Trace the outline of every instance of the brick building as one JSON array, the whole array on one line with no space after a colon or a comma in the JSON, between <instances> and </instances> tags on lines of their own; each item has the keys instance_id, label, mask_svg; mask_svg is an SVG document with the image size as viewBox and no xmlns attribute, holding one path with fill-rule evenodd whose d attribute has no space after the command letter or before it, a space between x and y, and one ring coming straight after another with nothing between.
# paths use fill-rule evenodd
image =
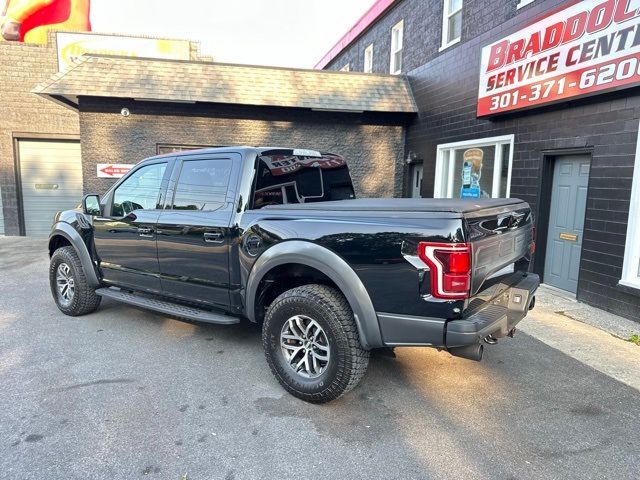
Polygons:
<instances>
[{"instance_id":1,"label":"brick building","mask_svg":"<svg viewBox=\"0 0 640 480\"><path fill-rule=\"evenodd\" d=\"M483 196L516 196L529 202L536 213L538 249L534 267L546 283L577 294L578 300L636 319L640 304L640 162L638 154L638 129L640 117L640 70L636 70L640 54L637 4L623 0L494 0L379 0L316 66L322 69L401 74L409 79L420 114L406 130L405 155L412 164L405 191L426 197L462 196L466 160L481 162L482 172L479 189L466 191ZM500 77L491 74L492 67L512 63L526 69L526 63L544 57L539 76L518 81L518 70ZM570 76L559 76L558 58L562 67L584 62L587 69ZM493 90L501 94L480 99L485 90L503 84L513 86ZM550 92L542 81L535 85L537 78L551 80ZM559 54L545 57L545 51Z\"/></svg>"},{"instance_id":2,"label":"brick building","mask_svg":"<svg viewBox=\"0 0 640 480\"><path fill-rule=\"evenodd\" d=\"M77 143L79 139L79 127L78 116L73 111L33 95L30 91L33 86L58 71L57 55L55 45L50 43L46 46L23 44L12 42L0 42L0 134L0 234L19 235L19 200L20 188L16 181L16 169L15 152L19 141L47 139L51 140Z\"/></svg>"},{"instance_id":3,"label":"brick building","mask_svg":"<svg viewBox=\"0 0 640 480\"><path fill-rule=\"evenodd\" d=\"M181 40L66 32L50 33L47 45L40 45L0 41L0 235L41 234L49 228L55 206L74 205L83 191L82 179L79 118L76 111L32 94L32 88L53 75L72 61L74 56L83 53L87 44L100 51L120 51L123 39L127 41L128 52L139 50L147 55L159 55L170 58L201 59L198 43Z\"/></svg>"},{"instance_id":4,"label":"brick building","mask_svg":"<svg viewBox=\"0 0 640 480\"><path fill-rule=\"evenodd\" d=\"M348 160L356 191L359 196L402 196L404 127L416 112L408 82L403 78L390 75L369 75L236 65L194 61L173 61L100 56L87 56L75 68L36 87L33 92L74 109L80 113L83 183L85 192L105 192L114 180L96 177L96 164L134 163L146 157L171 151L210 146L245 145L304 147L340 154Z\"/></svg>"},{"instance_id":5,"label":"brick building","mask_svg":"<svg viewBox=\"0 0 640 480\"><path fill-rule=\"evenodd\" d=\"M154 154L197 147L234 144L293 145L335 152L347 158L359 196L488 197L516 196L528 201L536 212L538 249L533 267L545 283L576 294L579 300L634 319L640 305L640 160L638 141L640 114L640 28L632 0L437 0L379 0L317 65L318 71L216 64L200 61L194 48L189 48L186 60L90 56L56 76L61 49L52 40L47 47L0 43L2 103L0 122L0 185L3 216L0 233L45 234L54 211L74 204L83 192L103 192L115 181L107 174Z\"/></svg>"},{"instance_id":6,"label":"brick building","mask_svg":"<svg viewBox=\"0 0 640 480\"><path fill-rule=\"evenodd\" d=\"M235 145L296 146L342 154L348 161L357 192L361 196L401 196L404 173L404 127L416 112L408 82L404 78L388 75L370 75L219 64L200 57L194 42L128 37L128 54L142 40L141 51L147 54L155 42L165 42L158 54L174 53L174 58L95 56L80 50L64 35L91 36L91 45L104 36L106 45L97 52L108 51L108 35L58 33L51 36L47 47L0 42L2 105L0 120L0 234L47 236L55 212L76 206L83 193L104 193L127 168L147 157L171 151L210 146ZM60 69L67 55L72 57L72 68Z\"/></svg>"}]
</instances>

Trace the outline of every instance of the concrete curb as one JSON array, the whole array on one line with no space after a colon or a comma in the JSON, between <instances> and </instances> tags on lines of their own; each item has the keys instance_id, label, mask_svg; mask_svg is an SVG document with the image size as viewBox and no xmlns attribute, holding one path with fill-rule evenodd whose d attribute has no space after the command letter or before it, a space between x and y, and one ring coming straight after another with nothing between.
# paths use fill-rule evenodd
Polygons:
<instances>
[{"instance_id":1,"label":"concrete curb","mask_svg":"<svg viewBox=\"0 0 640 480\"><path fill-rule=\"evenodd\" d=\"M640 334L640 320L634 321L579 302L570 294L546 285L541 285L536 295L537 301L537 307L558 315L587 324L607 332L616 337L626 341L634 334Z\"/></svg>"},{"instance_id":2,"label":"concrete curb","mask_svg":"<svg viewBox=\"0 0 640 480\"><path fill-rule=\"evenodd\" d=\"M568 316L566 312L558 313L545 306L537 306L519 325L520 330L571 357L635 389L640 391L640 347L618 336L609 330L594 326ZM584 306L588 309L593 308Z\"/></svg>"}]
</instances>

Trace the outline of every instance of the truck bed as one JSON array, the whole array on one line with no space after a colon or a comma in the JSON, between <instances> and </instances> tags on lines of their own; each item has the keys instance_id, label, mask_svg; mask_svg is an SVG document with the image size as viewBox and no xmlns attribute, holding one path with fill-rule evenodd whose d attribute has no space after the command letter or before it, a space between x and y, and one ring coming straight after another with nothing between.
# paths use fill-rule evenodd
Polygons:
<instances>
[{"instance_id":1,"label":"truck bed","mask_svg":"<svg viewBox=\"0 0 640 480\"><path fill-rule=\"evenodd\" d=\"M334 211L340 212L345 211L357 211L370 212L374 211L385 212L391 211L398 212L436 212L462 214L469 214L482 210L503 207L511 207L524 202L520 199L510 198L466 200L461 199L401 198L361 198L348 200L303 203L297 204L273 205L264 208L268 210L305 210Z\"/></svg>"}]
</instances>

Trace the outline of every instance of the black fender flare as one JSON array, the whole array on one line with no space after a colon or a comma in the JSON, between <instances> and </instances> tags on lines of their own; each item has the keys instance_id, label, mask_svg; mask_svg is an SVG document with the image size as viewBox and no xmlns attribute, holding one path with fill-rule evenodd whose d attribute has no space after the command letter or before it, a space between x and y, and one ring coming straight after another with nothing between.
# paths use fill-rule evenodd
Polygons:
<instances>
[{"instance_id":1,"label":"black fender flare","mask_svg":"<svg viewBox=\"0 0 640 480\"><path fill-rule=\"evenodd\" d=\"M331 279L338 287L344 295L353 311L361 342L363 348L369 349L383 346L381 334L377 316L371 300L365 286L352 268L348 265L346 261L330 250L319 245L306 241L291 240L280 243L269 248L256 260L249 275L246 288L246 314L251 321L255 321L255 306L258 288L262 279L270 270L280 265L292 263L305 265L321 272Z\"/></svg>"},{"instance_id":2,"label":"black fender flare","mask_svg":"<svg viewBox=\"0 0 640 480\"><path fill-rule=\"evenodd\" d=\"M57 222L53 227L49 237L49 246L54 237L59 236L66 238L75 250L80 260L83 270L88 282L93 287L97 287L101 285L93 262L86 245L80 235L70 224L63 222Z\"/></svg>"}]
</instances>

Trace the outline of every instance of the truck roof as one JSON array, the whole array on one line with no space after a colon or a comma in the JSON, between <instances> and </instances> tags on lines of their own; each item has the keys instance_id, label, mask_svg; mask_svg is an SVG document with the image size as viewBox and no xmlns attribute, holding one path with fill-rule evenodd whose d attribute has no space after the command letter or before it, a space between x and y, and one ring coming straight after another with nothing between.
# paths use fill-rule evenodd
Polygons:
<instances>
[{"instance_id":1,"label":"truck roof","mask_svg":"<svg viewBox=\"0 0 640 480\"><path fill-rule=\"evenodd\" d=\"M143 161L166 157L191 155L211 153L227 153L231 152L238 153L242 153L248 151L254 152L258 155L263 155L266 153L274 152L283 155L292 155L305 156L305 153L313 153L317 154L321 153L320 151L311 149L306 149L286 147L248 146L223 146L221 147L210 147L179 151L158 155L144 159Z\"/></svg>"}]
</instances>

